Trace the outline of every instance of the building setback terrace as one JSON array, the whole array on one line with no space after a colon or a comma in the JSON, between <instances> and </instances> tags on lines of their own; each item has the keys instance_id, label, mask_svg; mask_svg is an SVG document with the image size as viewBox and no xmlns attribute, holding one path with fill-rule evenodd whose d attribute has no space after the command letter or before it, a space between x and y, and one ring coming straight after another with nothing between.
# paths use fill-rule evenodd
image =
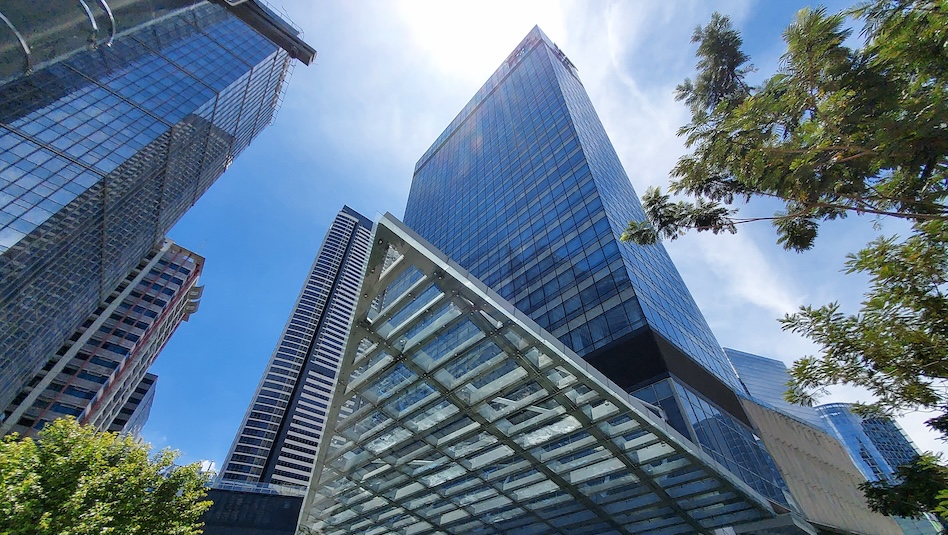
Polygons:
<instances>
[{"instance_id":1,"label":"building setback terrace","mask_svg":"<svg viewBox=\"0 0 948 535\"><path fill-rule=\"evenodd\" d=\"M319 448L311 486L302 508L298 533L430 534L435 533L533 534L816 533L798 516L765 499L662 420L659 409L630 397L542 328L387 213L375 226L366 274L329 414L329 425Z\"/></svg>"}]
</instances>

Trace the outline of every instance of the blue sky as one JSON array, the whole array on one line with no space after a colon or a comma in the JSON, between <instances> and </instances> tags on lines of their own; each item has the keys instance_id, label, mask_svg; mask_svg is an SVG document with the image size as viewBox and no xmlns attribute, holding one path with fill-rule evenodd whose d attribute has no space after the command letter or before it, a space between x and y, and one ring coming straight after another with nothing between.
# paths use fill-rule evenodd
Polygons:
<instances>
[{"instance_id":1,"label":"blue sky","mask_svg":"<svg viewBox=\"0 0 948 535\"><path fill-rule=\"evenodd\" d=\"M415 162L529 30L536 24L572 59L637 191L667 183L668 171L685 150L674 132L689 119L686 108L673 97L674 87L693 72L695 57L690 33L714 11L729 15L745 37L745 49L762 77L773 72L784 49L779 34L807 2L760 0L655 0L631 2L550 2L336 1L282 0L281 6L319 53L313 66L297 65L276 121L260 135L169 234L174 241L207 257L202 282L206 287L199 312L179 328L151 370L159 375L158 391L143 438L157 446L182 450L182 461L223 460L330 222L345 203L371 218L388 211L401 218ZM722 345L791 362L816 350L807 340L781 331L776 319L804 304L821 304L836 300L855 312L866 280L840 273L845 256L879 232L868 218L852 218L824 226L813 251L803 254L785 252L777 245L770 225L748 226L735 236L697 235L666 244L672 257ZM940 452L946 448L921 425L926 415L909 415L900 421L920 447ZM835 389L830 401L858 401L861 393L851 389ZM748 215L770 215L773 206L748 206ZM881 232L892 233L902 229L894 223L881 222ZM828 2L831 10L846 6L845 2Z\"/></svg>"}]
</instances>

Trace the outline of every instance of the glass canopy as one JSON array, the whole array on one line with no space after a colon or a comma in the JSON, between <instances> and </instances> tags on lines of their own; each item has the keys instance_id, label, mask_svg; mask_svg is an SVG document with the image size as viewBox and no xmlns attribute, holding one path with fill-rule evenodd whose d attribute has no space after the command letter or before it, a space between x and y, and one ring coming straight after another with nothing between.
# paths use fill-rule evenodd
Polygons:
<instances>
[{"instance_id":1,"label":"glass canopy","mask_svg":"<svg viewBox=\"0 0 948 535\"><path fill-rule=\"evenodd\" d=\"M322 438L311 485L301 514L300 533L384 535L388 534L627 534L722 533L719 528L734 527L737 533L805 533L798 519L783 523L771 504L664 422L651 408L625 393L544 330L388 214L377 223L361 295L333 397L326 434Z\"/></svg>"}]
</instances>

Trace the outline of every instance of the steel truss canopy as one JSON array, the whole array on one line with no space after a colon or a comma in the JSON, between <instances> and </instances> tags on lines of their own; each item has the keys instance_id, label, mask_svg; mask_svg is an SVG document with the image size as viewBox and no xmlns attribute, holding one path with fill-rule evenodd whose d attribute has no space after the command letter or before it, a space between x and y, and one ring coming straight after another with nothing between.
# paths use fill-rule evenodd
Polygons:
<instances>
[{"instance_id":1,"label":"steel truss canopy","mask_svg":"<svg viewBox=\"0 0 948 535\"><path fill-rule=\"evenodd\" d=\"M769 502L669 426L646 405L629 396L539 326L387 213L376 225L365 278L329 414L329 423L320 445L312 482L302 509L299 533L362 534L629 534L722 533L726 532L785 533L812 532L797 518L777 514Z\"/></svg>"}]
</instances>

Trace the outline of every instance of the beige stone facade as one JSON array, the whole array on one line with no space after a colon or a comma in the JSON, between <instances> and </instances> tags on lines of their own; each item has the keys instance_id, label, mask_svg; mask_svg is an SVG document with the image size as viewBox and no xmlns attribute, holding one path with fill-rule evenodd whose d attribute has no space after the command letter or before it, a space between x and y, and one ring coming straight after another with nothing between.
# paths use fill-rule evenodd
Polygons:
<instances>
[{"instance_id":1,"label":"beige stone facade","mask_svg":"<svg viewBox=\"0 0 948 535\"><path fill-rule=\"evenodd\" d=\"M742 400L745 410L757 428L758 434L763 440L802 511L810 522L816 526L836 532L872 535L897 535L903 533L891 518L870 511L865 503L862 492L856 487L865 480L856 469L842 445L827 434L777 412L765 408L750 401Z\"/></svg>"}]
</instances>

